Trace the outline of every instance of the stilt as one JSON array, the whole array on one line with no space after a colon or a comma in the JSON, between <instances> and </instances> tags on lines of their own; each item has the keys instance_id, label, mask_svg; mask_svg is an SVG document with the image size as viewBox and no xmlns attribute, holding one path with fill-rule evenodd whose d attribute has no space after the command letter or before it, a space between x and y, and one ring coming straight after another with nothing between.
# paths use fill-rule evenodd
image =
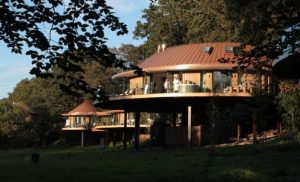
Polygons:
<instances>
[{"instance_id":1,"label":"stilt","mask_svg":"<svg viewBox=\"0 0 300 182\"><path fill-rule=\"evenodd\" d=\"M82 131L81 134L81 145L83 148L84 144L84 131Z\"/></svg>"},{"instance_id":2,"label":"stilt","mask_svg":"<svg viewBox=\"0 0 300 182\"><path fill-rule=\"evenodd\" d=\"M281 135L282 132L282 122L279 122L279 131Z\"/></svg>"},{"instance_id":3,"label":"stilt","mask_svg":"<svg viewBox=\"0 0 300 182\"><path fill-rule=\"evenodd\" d=\"M241 126L238 122L237 129L237 142L241 141L240 140L241 130Z\"/></svg>"},{"instance_id":4,"label":"stilt","mask_svg":"<svg viewBox=\"0 0 300 182\"><path fill-rule=\"evenodd\" d=\"M172 116L173 122L173 127L176 127L176 125L177 113L173 112Z\"/></svg>"},{"instance_id":5,"label":"stilt","mask_svg":"<svg viewBox=\"0 0 300 182\"><path fill-rule=\"evenodd\" d=\"M257 143L257 122L255 114L253 114L253 142L254 144Z\"/></svg>"},{"instance_id":6,"label":"stilt","mask_svg":"<svg viewBox=\"0 0 300 182\"><path fill-rule=\"evenodd\" d=\"M134 140L135 147L135 151L137 151L139 147L139 143L140 127L140 113L141 112L137 111L135 113L135 142Z\"/></svg>"},{"instance_id":7,"label":"stilt","mask_svg":"<svg viewBox=\"0 0 300 182\"><path fill-rule=\"evenodd\" d=\"M277 134L279 137L282 131L281 124L281 123L282 122L277 122Z\"/></svg>"},{"instance_id":8,"label":"stilt","mask_svg":"<svg viewBox=\"0 0 300 182\"><path fill-rule=\"evenodd\" d=\"M191 147L192 146L191 135L191 118L192 110L191 106L188 106L188 114L187 112L188 118L187 117L188 123L188 137L187 135L188 139L188 147Z\"/></svg>"},{"instance_id":9,"label":"stilt","mask_svg":"<svg viewBox=\"0 0 300 182\"><path fill-rule=\"evenodd\" d=\"M124 115L124 122L123 137L123 145L125 151L127 147L127 113L125 110Z\"/></svg>"}]
</instances>

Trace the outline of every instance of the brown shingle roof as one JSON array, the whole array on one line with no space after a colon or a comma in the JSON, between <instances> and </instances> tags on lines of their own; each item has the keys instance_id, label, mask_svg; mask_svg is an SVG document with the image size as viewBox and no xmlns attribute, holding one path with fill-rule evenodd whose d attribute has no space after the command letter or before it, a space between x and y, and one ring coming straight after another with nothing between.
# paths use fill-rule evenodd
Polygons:
<instances>
[{"instance_id":1,"label":"brown shingle roof","mask_svg":"<svg viewBox=\"0 0 300 182\"><path fill-rule=\"evenodd\" d=\"M98 110L88 101L84 101L83 103L76 107L72 110L69 112L65 114L62 115L64 116L84 116L95 115Z\"/></svg>"},{"instance_id":2,"label":"brown shingle roof","mask_svg":"<svg viewBox=\"0 0 300 182\"><path fill-rule=\"evenodd\" d=\"M233 63L221 64L218 60L222 58L233 58L234 54L225 52L225 46L236 47L240 46L240 43L234 42L216 42L214 43L205 43L182 45L168 48L164 51L157 52L146 59L138 65L143 71L151 73L152 72L174 71L201 70L228 69L232 69ZM133 71L127 71L113 76L113 79L118 78L132 76L134 75ZM211 53L207 53L203 51L203 47L212 47ZM247 49L250 49L249 45Z\"/></svg>"}]
</instances>

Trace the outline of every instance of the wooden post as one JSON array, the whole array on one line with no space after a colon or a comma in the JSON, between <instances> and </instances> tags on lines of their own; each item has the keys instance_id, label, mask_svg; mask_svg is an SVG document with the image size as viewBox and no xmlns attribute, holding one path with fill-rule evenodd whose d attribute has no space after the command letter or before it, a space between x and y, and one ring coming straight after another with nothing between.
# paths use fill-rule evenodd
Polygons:
<instances>
[{"instance_id":1,"label":"wooden post","mask_svg":"<svg viewBox=\"0 0 300 182\"><path fill-rule=\"evenodd\" d=\"M176 125L177 113L173 112L172 118L173 116L172 120L173 118L173 127L176 127Z\"/></svg>"},{"instance_id":2,"label":"wooden post","mask_svg":"<svg viewBox=\"0 0 300 182\"><path fill-rule=\"evenodd\" d=\"M282 132L282 122L279 122L279 131L281 135Z\"/></svg>"},{"instance_id":3,"label":"wooden post","mask_svg":"<svg viewBox=\"0 0 300 182\"><path fill-rule=\"evenodd\" d=\"M124 121L123 136L123 145L125 151L127 147L127 111L125 111L124 114Z\"/></svg>"},{"instance_id":4,"label":"wooden post","mask_svg":"<svg viewBox=\"0 0 300 182\"><path fill-rule=\"evenodd\" d=\"M188 118L188 137L187 135L188 139L188 147L191 147L192 146L191 135L191 118L192 110L191 106L188 106L188 114L187 112Z\"/></svg>"},{"instance_id":5,"label":"wooden post","mask_svg":"<svg viewBox=\"0 0 300 182\"><path fill-rule=\"evenodd\" d=\"M277 135L280 136L282 132L282 127L281 122L277 122Z\"/></svg>"},{"instance_id":6,"label":"wooden post","mask_svg":"<svg viewBox=\"0 0 300 182\"><path fill-rule=\"evenodd\" d=\"M240 140L241 131L241 127L240 123L238 123L237 128L237 142L241 141Z\"/></svg>"},{"instance_id":7,"label":"wooden post","mask_svg":"<svg viewBox=\"0 0 300 182\"><path fill-rule=\"evenodd\" d=\"M140 113L141 112L137 111L135 113L135 142L134 140L135 144L135 151L137 151L139 147L139 142L140 126Z\"/></svg>"},{"instance_id":8,"label":"wooden post","mask_svg":"<svg viewBox=\"0 0 300 182\"><path fill-rule=\"evenodd\" d=\"M254 144L257 143L257 123L256 116L257 115L253 114L253 142Z\"/></svg>"},{"instance_id":9,"label":"wooden post","mask_svg":"<svg viewBox=\"0 0 300 182\"><path fill-rule=\"evenodd\" d=\"M84 144L84 131L82 131L81 134L81 145L83 148Z\"/></svg>"}]
</instances>

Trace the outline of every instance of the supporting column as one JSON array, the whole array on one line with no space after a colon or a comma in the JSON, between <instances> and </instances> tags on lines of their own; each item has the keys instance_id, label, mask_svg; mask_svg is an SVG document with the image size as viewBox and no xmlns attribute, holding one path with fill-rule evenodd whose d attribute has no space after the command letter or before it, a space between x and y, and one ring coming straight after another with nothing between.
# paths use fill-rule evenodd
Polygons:
<instances>
[{"instance_id":1,"label":"supporting column","mask_svg":"<svg viewBox=\"0 0 300 182\"><path fill-rule=\"evenodd\" d=\"M81 134L81 145L83 148L84 144L84 131L82 131Z\"/></svg>"},{"instance_id":2,"label":"supporting column","mask_svg":"<svg viewBox=\"0 0 300 182\"><path fill-rule=\"evenodd\" d=\"M139 147L139 143L140 127L140 113L141 112L137 111L135 113L135 142L134 140L135 144L134 142L135 146L135 150L137 151Z\"/></svg>"},{"instance_id":3,"label":"supporting column","mask_svg":"<svg viewBox=\"0 0 300 182\"><path fill-rule=\"evenodd\" d=\"M124 121L123 136L123 145L125 151L127 147L127 111L125 111L124 114Z\"/></svg>"},{"instance_id":4,"label":"supporting column","mask_svg":"<svg viewBox=\"0 0 300 182\"><path fill-rule=\"evenodd\" d=\"M191 137L192 136L191 133L191 120L192 110L191 106L188 106L188 114L187 112L188 118L187 117L188 121L187 120L188 127L188 137L187 135L188 139L188 147L191 147L192 146L192 142Z\"/></svg>"},{"instance_id":5,"label":"supporting column","mask_svg":"<svg viewBox=\"0 0 300 182\"><path fill-rule=\"evenodd\" d=\"M173 122L173 127L176 127L176 125L177 113L173 112L172 116Z\"/></svg>"},{"instance_id":6,"label":"supporting column","mask_svg":"<svg viewBox=\"0 0 300 182\"><path fill-rule=\"evenodd\" d=\"M279 137L282 132L282 127L281 122L277 122L277 134Z\"/></svg>"},{"instance_id":7,"label":"supporting column","mask_svg":"<svg viewBox=\"0 0 300 182\"><path fill-rule=\"evenodd\" d=\"M253 114L253 142L254 144L257 143L257 123L256 116L257 115Z\"/></svg>"},{"instance_id":8,"label":"supporting column","mask_svg":"<svg viewBox=\"0 0 300 182\"><path fill-rule=\"evenodd\" d=\"M237 127L237 142L241 141L240 140L241 130L241 126L238 122Z\"/></svg>"}]
</instances>

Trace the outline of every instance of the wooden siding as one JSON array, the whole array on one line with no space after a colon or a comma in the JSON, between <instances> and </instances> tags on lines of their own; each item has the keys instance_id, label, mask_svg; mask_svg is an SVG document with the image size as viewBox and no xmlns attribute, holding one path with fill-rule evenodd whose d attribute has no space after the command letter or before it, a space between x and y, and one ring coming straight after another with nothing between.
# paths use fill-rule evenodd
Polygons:
<instances>
[{"instance_id":1,"label":"wooden siding","mask_svg":"<svg viewBox=\"0 0 300 182\"><path fill-rule=\"evenodd\" d=\"M165 144L169 146L187 146L188 144L188 140L187 127L185 126L181 126L183 127L166 127L165 130ZM203 126L199 125L200 126L192 126L192 139L191 137L192 145L195 146L200 146L202 145L203 131Z\"/></svg>"},{"instance_id":2,"label":"wooden siding","mask_svg":"<svg viewBox=\"0 0 300 182\"><path fill-rule=\"evenodd\" d=\"M190 82L194 83L198 85L200 85L200 73L183 73L182 76L182 82L185 83L190 83Z\"/></svg>"},{"instance_id":3,"label":"wooden siding","mask_svg":"<svg viewBox=\"0 0 300 182\"><path fill-rule=\"evenodd\" d=\"M133 90L137 87L139 88L143 87L143 77L138 77L136 78L130 79L130 85L129 83L130 87L130 88L128 89Z\"/></svg>"}]
</instances>

